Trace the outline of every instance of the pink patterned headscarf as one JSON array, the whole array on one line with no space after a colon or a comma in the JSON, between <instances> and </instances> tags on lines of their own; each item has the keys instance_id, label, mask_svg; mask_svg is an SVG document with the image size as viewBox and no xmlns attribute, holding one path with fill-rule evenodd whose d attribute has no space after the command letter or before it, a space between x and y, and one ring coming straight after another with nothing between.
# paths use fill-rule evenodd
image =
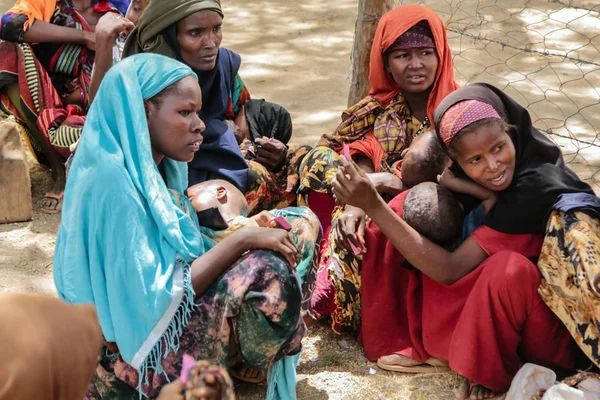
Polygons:
<instances>
[{"instance_id":1,"label":"pink patterned headscarf","mask_svg":"<svg viewBox=\"0 0 600 400\"><path fill-rule=\"evenodd\" d=\"M467 126L477 121L488 118L501 118L497 111L490 104L476 100L466 100L455 104L448 109L441 119L440 126L438 127L440 136L447 147L458 132Z\"/></svg>"}]
</instances>

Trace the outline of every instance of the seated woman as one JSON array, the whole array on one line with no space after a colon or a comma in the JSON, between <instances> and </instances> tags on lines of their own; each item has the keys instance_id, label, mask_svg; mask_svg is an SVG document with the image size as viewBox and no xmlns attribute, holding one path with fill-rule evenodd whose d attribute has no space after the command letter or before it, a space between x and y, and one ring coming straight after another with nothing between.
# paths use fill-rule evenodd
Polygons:
<instances>
[{"instance_id":1,"label":"seated woman","mask_svg":"<svg viewBox=\"0 0 600 400\"><path fill-rule=\"evenodd\" d=\"M200 233L195 213L183 192L187 186L187 164L199 149L205 125L198 116L203 104L197 77L190 68L173 59L153 54L141 54L126 59L109 70L90 109L82 137L75 154L66 188L65 207L57 239L54 262L54 278L59 296L71 303L93 303L96 307L105 341L114 354L102 353L88 398L101 398L109 393L122 398L134 398L139 390L152 397L180 372L182 353L232 368L232 373L245 380L258 381L264 378L264 370L284 356L297 353L306 328L302 318L302 279L294 268L305 260L297 258L298 248L289 233L282 229L254 228L241 229L218 243ZM313 243L320 238L317 218L308 213L302 238ZM308 270L314 269L314 262L309 262Z\"/></svg>"},{"instance_id":2,"label":"seated woman","mask_svg":"<svg viewBox=\"0 0 600 400\"><path fill-rule=\"evenodd\" d=\"M443 22L435 12L423 6L403 5L390 11L381 18L376 31L370 58L370 78L371 90L368 96L342 114L343 120L334 133L323 135L318 144L305 158L300 168L301 175L299 204L309 206L318 216L323 228L325 238L332 242L335 236L341 242L352 241L355 247L361 249L366 215L360 209L347 205L336 215L332 229L332 214L334 207L331 184L344 144L348 144L350 155L364 171L382 173L377 176L376 183L379 191L393 197L404 188L395 166L416 136L430 129L434 109L445 96L459 87L454 81L452 60ZM322 261L313 305L316 312L328 316L332 311L333 286ZM342 248L351 253L349 244ZM325 240L320 248L327 249Z\"/></svg>"},{"instance_id":3,"label":"seated woman","mask_svg":"<svg viewBox=\"0 0 600 400\"><path fill-rule=\"evenodd\" d=\"M460 397L486 398L507 390L522 362L531 362L553 368L575 368L576 347L567 330L542 301L537 291L541 281L540 273L533 262L539 255L549 211L559 195L565 193L591 193L591 188L565 167L560 150L533 126L527 111L495 87L484 84L472 84L449 95L435 110L435 123L439 136L453 161L456 179L465 179L497 194L497 200L485 217L483 224L454 251L448 251L420 235L403 221L401 207L395 198L390 204L385 203L363 171L354 163L341 159L342 166L333 181L333 191L339 200L362 208L372 220L367 230L367 252L363 260L362 277L363 281L362 340L369 359L378 359L380 367L408 372L420 370L426 363L436 365L439 360L447 360L451 369L469 379ZM398 268L399 257L404 257L414 269Z\"/></svg>"},{"instance_id":4,"label":"seated woman","mask_svg":"<svg viewBox=\"0 0 600 400\"><path fill-rule=\"evenodd\" d=\"M198 76L203 95L203 102L208 105L202 111L200 116L207 126L201 148L189 165L189 182L193 184L212 179L225 179L236 185L247 197L250 215L266 210L285 207L296 203L296 193L299 184L298 173L300 162L310 148L306 146L290 149L280 140L273 137L272 140L254 139L260 146L255 159L246 161L232 129L232 125L240 126L245 115L244 106L250 95L238 73L241 62L240 55L221 47L223 15L219 0L176 0L171 2L151 1L138 26L127 39L124 51L124 56L142 52L158 53L182 61L193 69Z\"/></svg>"},{"instance_id":5,"label":"seated woman","mask_svg":"<svg viewBox=\"0 0 600 400\"><path fill-rule=\"evenodd\" d=\"M96 41L94 30L102 15L109 12L125 15L129 0L100 1L94 0L18 0L16 4L2 16L0 28L0 73L0 108L3 113L14 117L23 129L26 142L37 160L51 169L55 183L42 204L42 212L57 213L61 211L63 192L66 178L64 163L70 153L69 146L77 141L81 133L90 99L91 72L95 57Z\"/></svg>"}]
</instances>

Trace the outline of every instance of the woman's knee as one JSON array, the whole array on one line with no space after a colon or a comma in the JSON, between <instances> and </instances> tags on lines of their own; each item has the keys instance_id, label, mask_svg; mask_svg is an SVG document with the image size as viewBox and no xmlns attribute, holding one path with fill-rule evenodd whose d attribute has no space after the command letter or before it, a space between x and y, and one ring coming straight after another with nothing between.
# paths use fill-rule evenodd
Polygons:
<instances>
[{"instance_id":1,"label":"woman's knee","mask_svg":"<svg viewBox=\"0 0 600 400\"><path fill-rule=\"evenodd\" d=\"M533 295L537 295L537 289L541 280L541 275L536 265L524 256L518 253L506 250L494 254L487 259L483 268L481 279L487 280L492 291L498 294L509 294L514 295L519 292L523 294Z\"/></svg>"}]
</instances>

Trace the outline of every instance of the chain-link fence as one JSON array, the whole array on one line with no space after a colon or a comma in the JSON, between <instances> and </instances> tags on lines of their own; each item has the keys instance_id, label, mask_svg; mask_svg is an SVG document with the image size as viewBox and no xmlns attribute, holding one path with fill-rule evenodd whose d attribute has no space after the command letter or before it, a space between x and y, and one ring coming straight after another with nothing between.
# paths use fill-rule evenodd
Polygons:
<instances>
[{"instance_id":1,"label":"chain-link fence","mask_svg":"<svg viewBox=\"0 0 600 400\"><path fill-rule=\"evenodd\" d=\"M600 194L600 2L596 0L396 0L397 4L423 4L436 11L447 24L448 36L453 56L456 80L462 85L471 82L487 82L499 87L528 109L536 127L547 133L561 148L569 165Z\"/></svg>"}]
</instances>

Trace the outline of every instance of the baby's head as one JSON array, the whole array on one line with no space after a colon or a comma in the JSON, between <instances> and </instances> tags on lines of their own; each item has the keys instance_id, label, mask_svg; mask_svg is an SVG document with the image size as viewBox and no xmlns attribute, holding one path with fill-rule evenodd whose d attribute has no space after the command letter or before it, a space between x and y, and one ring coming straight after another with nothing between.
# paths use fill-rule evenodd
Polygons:
<instances>
[{"instance_id":1,"label":"baby's head","mask_svg":"<svg viewBox=\"0 0 600 400\"><path fill-rule=\"evenodd\" d=\"M248 213L248 205L244 195L239 189L229 182L224 180L210 180L194 185L187 189L187 195L196 211L200 212L214 208L218 209L222 217L225 221L229 221L237 217L242 216L246 217Z\"/></svg>"},{"instance_id":2,"label":"baby's head","mask_svg":"<svg viewBox=\"0 0 600 400\"><path fill-rule=\"evenodd\" d=\"M403 184L409 188L424 182L437 182L437 176L442 173L448 164L449 160L433 131L427 131L416 137L411 144L403 158L401 168L401 172Z\"/></svg>"},{"instance_id":3,"label":"baby's head","mask_svg":"<svg viewBox=\"0 0 600 400\"><path fill-rule=\"evenodd\" d=\"M431 182L426 182L417 185L411 189L404 201L403 210L403 218L412 228L433 242L443 247L451 246L456 240L461 233L463 220L464 217L462 208L453 193L447 189Z\"/></svg>"}]
</instances>

